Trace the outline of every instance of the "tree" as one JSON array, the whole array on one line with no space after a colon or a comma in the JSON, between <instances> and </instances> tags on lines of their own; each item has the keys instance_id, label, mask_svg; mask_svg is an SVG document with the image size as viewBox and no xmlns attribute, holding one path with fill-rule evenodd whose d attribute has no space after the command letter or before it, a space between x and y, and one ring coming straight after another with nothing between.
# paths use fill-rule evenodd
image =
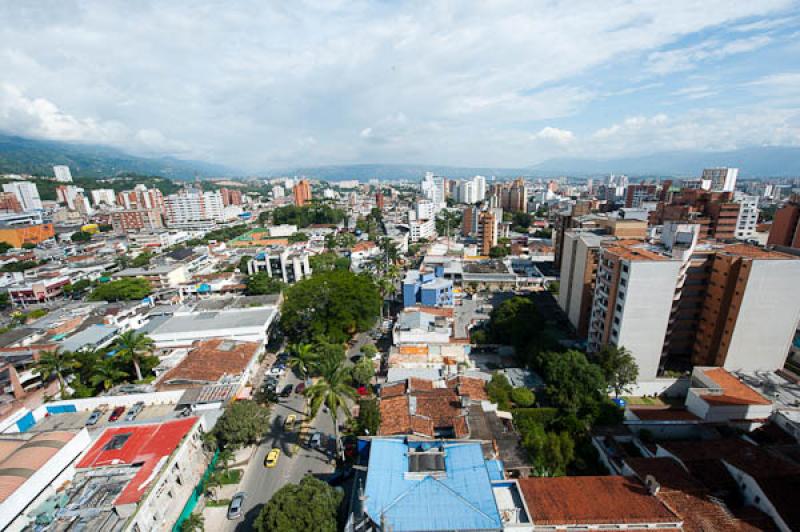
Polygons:
<instances>
[{"instance_id":1,"label":"tree","mask_svg":"<svg viewBox=\"0 0 800 532\"><path fill-rule=\"evenodd\" d=\"M224 412L210 434L210 438L218 447L223 448L237 449L241 447L259 443L269 429L269 409L253 401L245 400L240 400L232 403Z\"/></svg>"},{"instance_id":2,"label":"tree","mask_svg":"<svg viewBox=\"0 0 800 532\"><path fill-rule=\"evenodd\" d=\"M487 335L490 343L507 344L514 346L517 351L521 351L531 346L537 346L541 343L543 326L544 321L532 300L526 297L514 297L505 301L491 312L489 325L487 329Z\"/></svg>"},{"instance_id":3,"label":"tree","mask_svg":"<svg viewBox=\"0 0 800 532\"><path fill-rule=\"evenodd\" d=\"M86 232L82 231L77 231L71 235L71 241L78 243L84 243L90 241L92 237L91 233Z\"/></svg>"},{"instance_id":4,"label":"tree","mask_svg":"<svg viewBox=\"0 0 800 532\"><path fill-rule=\"evenodd\" d=\"M302 379L306 380L318 361L318 356L311 344L303 343L290 345L287 350L290 354L288 361L288 365L299 373Z\"/></svg>"},{"instance_id":5,"label":"tree","mask_svg":"<svg viewBox=\"0 0 800 532\"><path fill-rule=\"evenodd\" d=\"M357 429L359 434L364 435L376 435L379 429L381 420L379 405L377 399L363 399L359 401L359 414L357 420Z\"/></svg>"},{"instance_id":6,"label":"tree","mask_svg":"<svg viewBox=\"0 0 800 532\"><path fill-rule=\"evenodd\" d=\"M247 273L248 271L248 266L249 262L253 259L251 258L253 257L245 255L240 258L239 262L237 267L240 273Z\"/></svg>"},{"instance_id":7,"label":"tree","mask_svg":"<svg viewBox=\"0 0 800 532\"><path fill-rule=\"evenodd\" d=\"M0 254L4 254L8 252L9 250L14 249L14 246L9 243L4 241L0 241Z\"/></svg>"},{"instance_id":8,"label":"tree","mask_svg":"<svg viewBox=\"0 0 800 532\"><path fill-rule=\"evenodd\" d=\"M122 333L117 340L118 353L119 359L132 363L134 367L137 378L140 382L143 378L140 366L143 359L150 356L154 349L154 344L153 340L144 334L139 334L132 330Z\"/></svg>"},{"instance_id":9,"label":"tree","mask_svg":"<svg viewBox=\"0 0 800 532\"><path fill-rule=\"evenodd\" d=\"M222 471L227 471L231 462L235 459L235 452L231 449L226 447L219 450L217 457L217 463L219 467Z\"/></svg>"},{"instance_id":10,"label":"tree","mask_svg":"<svg viewBox=\"0 0 800 532\"><path fill-rule=\"evenodd\" d=\"M145 252L136 256L130 263L131 266L137 268L143 268L149 266L153 257L153 254L149 252Z\"/></svg>"},{"instance_id":11,"label":"tree","mask_svg":"<svg viewBox=\"0 0 800 532\"><path fill-rule=\"evenodd\" d=\"M487 393L491 402L497 404L501 410L509 410L511 406L511 393L513 388L506 377L502 373L495 372L487 385Z\"/></svg>"},{"instance_id":12,"label":"tree","mask_svg":"<svg viewBox=\"0 0 800 532\"><path fill-rule=\"evenodd\" d=\"M489 258L503 258L509 255L510 251L508 247L502 246L495 246L490 248L489 253Z\"/></svg>"},{"instance_id":13,"label":"tree","mask_svg":"<svg viewBox=\"0 0 800 532\"><path fill-rule=\"evenodd\" d=\"M324 482L309 475L303 478L299 484L289 484L279 489L264 506L255 521L254 526L255 530L259 532L333 532L337 531L337 511L344 494Z\"/></svg>"},{"instance_id":14,"label":"tree","mask_svg":"<svg viewBox=\"0 0 800 532\"><path fill-rule=\"evenodd\" d=\"M571 437L565 432L558 433L545 431L544 427L537 424L532 424L522 433L522 444L528 452L534 475L539 476L564 476L567 467L574 457L575 444Z\"/></svg>"},{"instance_id":15,"label":"tree","mask_svg":"<svg viewBox=\"0 0 800 532\"><path fill-rule=\"evenodd\" d=\"M309 264L312 270L315 274L325 272L329 272L337 270L350 270L350 259L346 257L340 257L334 252L326 252L320 254L311 256L309 259Z\"/></svg>"},{"instance_id":16,"label":"tree","mask_svg":"<svg viewBox=\"0 0 800 532\"><path fill-rule=\"evenodd\" d=\"M562 353L545 352L540 358L543 379L547 384L545 390L550 400L557 406L575 412L583 408L594 406L603 396L601 392L605 387L605 383L602 372L598 366L589 362L581 351L569 350Z\"/></svg>"},{"instance_id":17,"label":"tree","mask_svg":"<svg viewBox=\"0 0 800 532\"><path fill-rule=\"evenodd\" d=\"M100 387L105 391L107 391L123 379L128 376L127 372L120 370L114 358L103 358L100 362L93 366L91 375L89 381L93 387Z\"/></svg>"},{"instance_id":18,"label":"tree","mask_svg":"<svg viewBox=\"0 0 800 532\"><path fill-rule=\"evenodd\" d=\"M368 344L363 345L361 349L361 353L362 353L364 357L371 359L378 353L378 349L375 345L371 343L366 343Z\"/></svg>"},{"instance_id":19,"label":"tree","mask_svg":"<svg viewBox=\"0 0 800 532\"><path fill-rule=\"evenodd\" d=\"M8 293L9 292L0 292L0 308L4 309L10 305L10 297Z\"/></svg>"},{"instance_id":20,"label":"tree","mask_svg":"<svg viewBox=\"0 0 800 532\"><path fill-rule=\"evenodd\" d=\"M352 369L352 377L354 382L360 385L368 385L374 376L375 372L374 366L371 358L364 356L358 361Z\"/></svg>"},{"instance_id":21,"label":"tree","mask_svg":"<svg viewBox=\"0 0 800 532\"><path fill-rule=\"evenodd\" d=\"M521 211L517 211L512 214L511 221L515 231L520 230L517 232L527 232L528 228L529 228L533 221L533 217L529 214L525 212Z\"/></svg>"},{"instance_id":22,"label":"tree","mask_svg":"<svg viewBox=\"0 0 800 532\"><path fill-rule=\"evenodd\" d=\"M335 271L329 272L317 273L311 277L302 280L285 290L281 319L282 329L293 342L310 342L316 338L325 337L335 343L343 343L353 334L370 328L379 314L381 302L377 288L371 277L363 274L357 275L348 271Z\"/></svg>"},{"instance_id":23,"label":"tree","mask_svg":"<svg viewBox=\"0 0 800 532\"><path fill-rule=\"evenodd\" d=\"M74 372L75 366L74 357L72 352L60 350L53 350L49 351L41 351L35 363L34 372L41 376L44 381L53 376L57 377L62 398L64 397L66 388L66 377Z\"/></svg>"},{"instance_id":24,"label":"tree","mask_svg":"<svg viewBox=\"0 0 800 532\"><path fill-rule=\"evenodd\" d=\"M284 286L284 283L276 278L271 277L265 272L258 272L248 276L245 282L247 295L263 295L280 293Z\"/></svg>"},{"instance_id":25,"label":"tree","mask_svg":"<svg viewBox=\"0 0 800 532\"><path fill-rule=\"evenodd\" d=\"M622 346L618 347L609 344L603 347L598 354L598 364L609 387L613 389L616 397L629 390L631 384L635 383L638 377L638 366L634 358L630 352Z\"/></svg>"},{"instance_id":26,"label":"tree","mask_svg":"<svg viewBox=\"0 0 800 532\"><path fill-rule=\"evenodd\" d=\"M510 397L514 404L520 407L528 407L532 406L535 402L535 395L530 389L522 387L516 387L511 392Z\"/></svg>"},{"instance_id":27,"label":"tree","mask_svg":"<svg viewBox=\"0 0 800 532\"><path fill-rule=\"evenodd\" d=\"M334 425L337 452L338 456L340 448L338 419L339 411L343 410L347 419L351 419L351 413L347 403L347 399L355 399L356 393L349 383L350 377L350 370L343 365L341 360L327 358L320 361L320 378L315 384L305 390L305 395L309 399L311 408L310 413L310 419L315 418L323 404L328 410Z\"/></svg>"},{"instance_id":28,"label":"tree","mask_svg":"<svg viewBox=\"0 0 800 532\"><path fill-rule=\"evenodd\" d=\"M90 300L101 301L139 300L145 298L153 291L150 282L144 278L138 277L136 278L125 278L98 285L89 297Z\"/></svg>"},{"instance_id":29,"label":"tree","mask_svg":"<svg viewBox=\"0 0 800 532\"><path fill-rule=\"evenodd\" d=\"M34 243L30 242L26 242L22 244L22 249L31 250L36 248L38 246Z\"/></svg>"},{"instance_id":30,"label":"tree","mask_svg":"<svg viewBox=\"0 0 800 532\"><path fill-rule=\"evenodd\" d=\"M295 243L304 242L308 241L308 237L305 233L301 232L296 232L294 233L288 237L288 242L291 243Z\"/></svg>"},{"instance_id":31,"label":"tree","mask_svg":"<svg viewBox=\"0 0 800 532\"><path fill-rule=\"evenodd\" d=\"M181 524L181 532L202 532L205 530L204 525L205 525L204 518L201 513L191 513Z\"/></svg>"}]
</instances>

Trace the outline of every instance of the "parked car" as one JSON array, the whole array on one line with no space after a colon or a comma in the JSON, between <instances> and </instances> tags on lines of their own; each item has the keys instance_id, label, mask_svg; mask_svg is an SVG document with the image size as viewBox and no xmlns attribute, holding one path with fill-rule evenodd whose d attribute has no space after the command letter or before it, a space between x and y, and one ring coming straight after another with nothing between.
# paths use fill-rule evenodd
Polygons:
<instances>
[{"instance_id":1,"label":"parked car","mask_svg":"<svg viewBox=\"0 0 800 532\"><path fill-rule=\"evenodd\" d=\"M301 382L296 385L294 390L296 394L301 394L305 392L306 386L304 382Z\"/></svg>"},{"instance_id":2,"label":"parked car","mask_svg":"<svg viewBox=\"0 0 800 532\"><path fill-rule=\"evenodd\" d=\"M192 408L190 406L186 406L179 412L178 417L186 417L190 416L192 412Z\"/></svg>"},{"instance_id":3,"label":"parked car","mask_svg":"<svg viewBox=\"0 0 800 532\"><path fill-rule=\"evenodd\" d=\"M115 422L116 421L121 417L125 410L125 406L119 406L114 409L109 417L109 421L111 422Z\"/></svg>"},{"instance_id":4,"label":"parked car","mask_svg":"<svg viewBox=\"0 0 800 532\"><path fill-rule=\"evenodd\" d=\"M287 431L292 431L294 427L296 420L296 415L292 414L288 415L284 423L284 429Z\"/></svg>"},{"instance_id":5,"label":"parked car","mask_svg":"<svg viewBox=\"0 0 800 532\"><path fill-rule=\"evenodd\" d=\"M270 368L269 373L270 375L283 376L285 373L285 369L278 367L272 366L274 367Z\"/></svg>"},{"instance_id":6,"label":"parked car","mask_svg":"<svg viewBox=\"0 0 800 532\"><path fill-rule=\"evenodd\" d=\"M341 485L348 479L353 476L355 471L351 468L348 468L336 471L327 478L326 482L331 486L336 487Z\"/></svg>"},{"instance_id":7,"label":"parked car","mask_svg":"<svg viewBox=\"0 0 800 532\"><path fill-rule=\"evenodd\" d=\"M280 456L281 451L277 448L273 448L267 455L264 463L266 468L271 468L275 467L277 463Z\"/></svg>"},{"instance_id":8,"label":"parked car","mask_svg":"<svg viewBox=\"0 0 800 532\"><path fill-rule=\"evenodd\" d=\"M246 492L238 492L232 497L228 511L227 516L228 519L231 520L237 519L242 517L243 504L246 497Z\"/></svg>"},{"instance_id":9,"label":"parked car","mask_svg":"<svg viewBox=\"0 0 800 532\"><path fill-rule=\"evenodd\" d=\"M87 420L85 424L88 426L92 426L96 424L99 420L101 417L103 413L104 412L98 409L95 409Z\"/></svg>"},{"instance_id":10,"label":"parked car","mask_svg":"<svg viewBox=\"0 0 800 532\"><path fill-rule=\"evenodd\" d=\"M134 421L139 414L144 409L145 403L141 401L134 404L132 408L129 410L125 418L126 421Z\"/></svg>"},{"instance_id":11,"label":"parked car","mask_svg":"<svg viewBox=\"0 0 800 532\"><path fill-rule=\"evenodd\" d=\"M294 387L290 384L286 384L283 388L280 393L280 396L285 398L290 396L292 392Z\"/></svg>"},{"instance_id":12,"label":"parked car","mask_svg":"<svg viewBox=\"0 0 800 532\"><path fill-rule=\"evenodd\" d=\"M309 447L313 449L322 449L322 440L323 434L320 432L315 432L311 437L309 441Z\"/></svg>"}]
</instances>

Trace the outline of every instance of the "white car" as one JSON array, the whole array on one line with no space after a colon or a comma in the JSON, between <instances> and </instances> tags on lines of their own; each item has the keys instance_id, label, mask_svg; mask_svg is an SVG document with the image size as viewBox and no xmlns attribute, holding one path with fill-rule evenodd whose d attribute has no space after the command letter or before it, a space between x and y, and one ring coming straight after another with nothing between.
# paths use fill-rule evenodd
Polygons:
<instances>
[{"instance_id":1,"label":"white car","mask_svg":"<svg viewBox=\"0 0 800 532\"><path fill-rule=\"evenodd\" d=\"M274 367L270 368L269 373L270 375L283 376L285 373L285 369L282 369L277 367Z\"/></svg>"}]
</instances>

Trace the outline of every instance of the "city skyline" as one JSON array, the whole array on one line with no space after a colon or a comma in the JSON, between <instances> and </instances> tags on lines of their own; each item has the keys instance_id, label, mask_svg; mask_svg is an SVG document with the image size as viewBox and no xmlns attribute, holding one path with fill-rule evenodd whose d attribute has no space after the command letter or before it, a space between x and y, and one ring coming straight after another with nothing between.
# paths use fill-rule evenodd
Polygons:
<instances>
[{"instance_id":1,"label":"city skyline","mask_svg":"<svg viewBox=\"0 0 800 532\"><path fill-rule=\"evenodd\" d=\"M135 9L117 1L91 6L70 2L4 6L0 58L5 74L0 90L0 131L29 137L109 145L142 155L166 155L224 164L249 171L300 165L433 162L448 165L524 166L559 156L612 157L676 149L722 150L765 145L800 145L797 1L774 0L762 2L671 3L668 7L625 3L430 6L422 3L309 3L275 7L243 3L221 7L202 3L139 4Z\"/></svg>"}]
</instances>

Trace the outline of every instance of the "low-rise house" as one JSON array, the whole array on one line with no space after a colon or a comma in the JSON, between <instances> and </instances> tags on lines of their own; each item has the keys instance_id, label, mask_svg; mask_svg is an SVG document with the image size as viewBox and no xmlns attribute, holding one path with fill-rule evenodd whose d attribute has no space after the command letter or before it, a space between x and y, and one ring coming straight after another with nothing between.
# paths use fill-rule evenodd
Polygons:
<instances>
[{"instance_id":1,"label":"low-rise house","mask_svg":"<svg viewBox=\"0 0 800 532\"><path fill-rule=\"evenodd\" d=\"M706 422L727 423L734 423L749 430L765 422L770 416L773 409L772 402L724 369L719 367L694 367L692 374L692 382L687 394L686 403L687 410Z\"/></svg>"},{"instance_id":2,"label":"low-rise house","mask_svg":"<svg viewBox=\"0 0 800 532\"><path fill-rule=\"evenodd\" d=\"M199 387L211 384L228 384L237 383L241 386L247 382L264 348L263 343L238 341L223 339L213 339L194 343L184 359L160 377L157 386L160 391L174 389Z\"/></svg>"},{"instance_id":3,"label":"low-rise house","mask_svg":"<svg viewBox=\"0 0 800 532\"><path fill-rule=\"evenodd\" d=\"M453 306L453 281L444 278L444 270L443 266L438 266L431 272L425 272L414 270L408 271L403 282L402 291L404 308L414 306L418 304L429 307Z\"/></svg>"},{"instance_id":4,"label":"low-rise house","mask_svg":"<svg viewBox=\"0 0 800 532\"><path fill-rule=\"evenodd\" d=\"M181 263L175 263L173 264L166 264L145 268L129 268L112 274L112 279L137 278L146 278L154 289L175 288L188 281L188 272L186 266Z\"/></svg>"}]
</instances>

